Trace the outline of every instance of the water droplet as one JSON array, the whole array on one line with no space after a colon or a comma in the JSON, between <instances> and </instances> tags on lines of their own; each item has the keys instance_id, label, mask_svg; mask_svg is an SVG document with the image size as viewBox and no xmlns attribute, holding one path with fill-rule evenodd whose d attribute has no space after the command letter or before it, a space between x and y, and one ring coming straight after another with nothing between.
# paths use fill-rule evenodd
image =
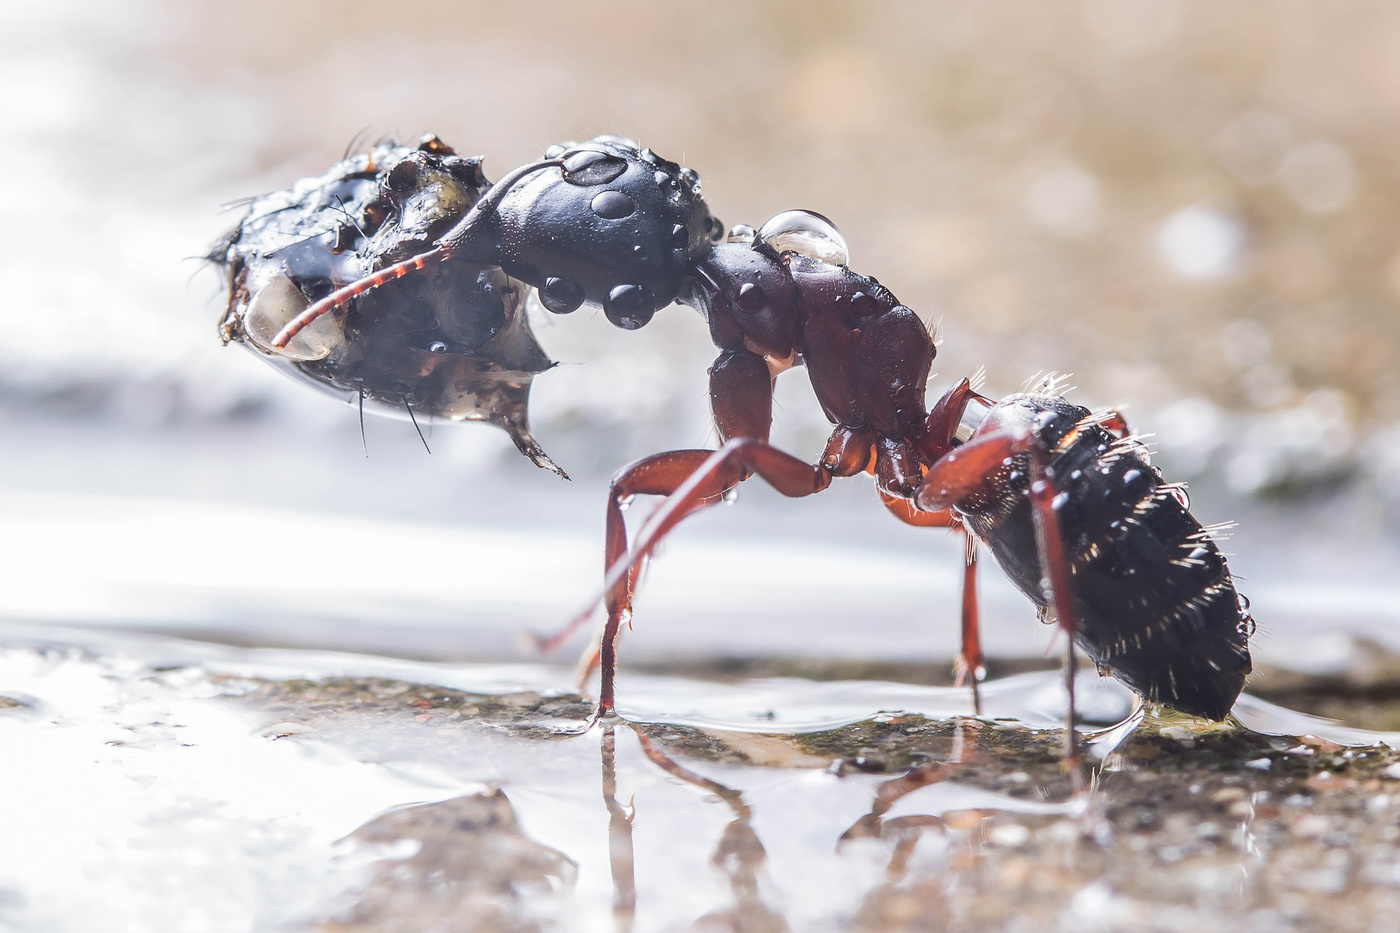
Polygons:
<instances>
[{"instance_id":1,"label":"water droplet","mask_svg":"<svg viewBox=\"0 0 1400 933\"><path fill-rule=\"evenodd\" d=\"M727 242L732 243L752 244L757 236L757 231L751 226L744 224L738 224L731 228L727 236Z\"/></svg>"},{"instance_id":2,"label":"water droplet","mask_svg":"<svg viewBox=\"0 0 1400 933\"><path fill-rule=\"evenodd\" d=\"M564 277L549 277L538 291L540 302L547 310L557 314L567 314L577 309L582 303L584 296L582 288L572 280Z\"/></svg>"},{"instance_id":3,"label":"water droplet","mask_svg":"<svg viewBox=\"0 0 1400 933\"><path fill-rule=\"evenodd\" d=\"M671 238L671 245L673 249L687 249L689 245L689 230L683 225L677 224L673 226Z\"/></svg>"},{"instance_id":4,"label":"water droplet","mask_svg":"<svg viewBox=\"0 0 1400 933\"><path fill-rule=\"evenodd\" d=\"M593 186L610 182L625 172L627 165L626 161L620 157L606 152L588 149L574 151L564 157L562 169L564 179L572 184L583 186Z\"/></svg>"},{"instance_id":5,"label":"water droplet","mask_svg":"<svg viewBox=\"0 0 1400 933\"><path fill-rule=\"evenodd\" d=\"M609 320L617 326L627 330L635 330L649 322L655 312L654 300L650 291L643 286L631 284L624 284L613 287L604 303L604 311Z\"/></svg>"},{"instance_id":6,"label":"water droplet","mask_svg":"<svg viewBox=\"0 0 1400 933\"><path fill-rule=\"evenodd\" d=\"M435 353L445 353L448 349L448 345L442 341L433 341L428 347L428 351Z\"/></svg>"},{"instance_id":7,"label":"water droplet","mask_svg":"<svg viewBox=\"0 0 1400 933\"><path fill-rule=\"evenodd\" d=\"M738 485L728 488L723 492L721 497L723 502L728 505L731 505L738 501L740 495Z\"/></svg>"},{"instance_id":8,"label":"water droplet","mask_svg":"<svg viewBox=\"0 0 1400 933\"><path fill-rule=\"evenodd\" d=\"M634 258L638 260L644 260L647 254L645 247L639 244L633 246L632 251Z\"/></svg>"},{"instance_id":9,"label":"water droplet","mask_svg":"<svg viewBox=\"0 0 1400 933\"><path fill-rule=\"evenodd\" d=\"M681 167L679 175L681 180L685 185L689 187L694 196L699 197L702 191L702 183L700 177L697 172L687 167Z\"/></svg>"},{"instance_id":10,"label":"water droplet","mask_svg":"<svg viewBox=\"0 0 1400 933\"><path fill-rule=\"evenodd\" d=\"M634 213L636 206L634 201L627 195L619 191L609 190L600 193L594 197L590 204L592 211L601 218L614 220L624 218Z\"/></svg>"},{"instance_id":11,"label":"water droplet","mask_svg":"<svg viewBox=\"0 0 1400 933\"><path fill-rule=\"evenodd\" d=\"M1124 473L1123 480L1125 484L1130 484L1140 476L1141 476L1141 471L1134 469L1130 469Z\"/></svg>"},{"instance_id":12,"label":"water droplet","mask_svg":"<svg viewBox=\"0 0 1400 933\"><path fill-rule=\"evenodd\" d=\"M644 161L655 166L658 162L658 158L650 148L643 148L640 153L640 158Z\"/></svg>"},{"instance_id":13,"label":"water droplet","mask_svg":"<svg viewBox=\"0 0 1400 933\"><path fill-rule=\"evenodd\" d=\"M324 315L306 327L290 340L285 348L272 348L272 342L279 331L311 303L287 275L278 275L256 291L244 314L243 329L249 340L262 351L296 361L307 361L323 359L330 355L335 347L343 343L343 334L332 313Z\"/></svg>"},{"instance_id":14,"label":"water droplet","mask_svg":"<svg viewBox=\"0 0 1400 933\"><path fill-rule=\"evenodd\" d=\"M1066 492L1060 492L1052 500L1052 509L1059 510L1069 501L1069 494Z\"/></svg>"},{"instance_id":15,"label":"water droplet","mask_svg":"<svg viewBox=\"0 0 1400 933\"><path fill-rule=\"evenodd\" d=\"M544 157L550 160L558 159L568 150L564 145L555 144L550 146L545 150Z\"/></svg>"},{"instance_id":16,"label":"water droplet","mask_svg":"<svg viewBox=\"0 0 1400 933\"><path fill-rule=\"evenodd\" d=\"M791 252L836 265L843 266L849 264L849 251L843 236L833 223L823 216L814 212L795 210L781 212L767 221L758 231L758 237L778 252Z\"/></svg>"}]
</instances>

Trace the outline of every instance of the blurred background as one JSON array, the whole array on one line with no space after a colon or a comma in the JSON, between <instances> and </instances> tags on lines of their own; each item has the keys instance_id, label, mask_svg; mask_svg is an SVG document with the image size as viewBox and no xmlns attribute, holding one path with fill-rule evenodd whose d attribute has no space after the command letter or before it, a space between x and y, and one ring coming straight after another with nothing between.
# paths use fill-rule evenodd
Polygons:
<instances>
[{"instance_id":1,"label":"blurred background","mask_svg":"<svg viewBox=\"0 0 1400 933\"><path fill-rule=\"evenodd\" d=\"M1038 371L1070 372L1081 404L1123 406L1135 430L1151 433L1167 478L1189 480L1202 521L1240 520L1230 551L1260 620L1259 656L1321 670L1354 662L1370 639L1400 647L1400 170L1400 9L1393 4L1153 0L708 4L540 4L332 2L196 4L159 0L0 2L0 277L0 615L12 621L153 628L231 641L349 648L434 657L515 656L519 631L560 625L598 586L605 480L618 466L652 451L710 443L704 372L715 351L694 312L676 308L632 334L585 315L537 320L536 335L561 366L534 381L533 433L575 482L537 471L492 427L432 429L427 455L407 422L371 419L363 452L356 414L217 340L222 282L200 257L241 215L227 204L327 170L353 140L434 132L497 177L559 141L622 133L701 172L709 205L727 223L757 224L783 208L808 208L834 218L850 242L853 268L878 277L940 332L932 393L983 365L991 394L1009 393ZM624 659L766 655L949 658L955 650L958 542L889 520L862 479L792 503L759 488L687 525L654 568ZM1049 635L993 569L985 573L991 649L1010 654L1042 652ZM800 369L779 379L778 443L802 456L816 455L828 429Z\"/></svg>"}]
</instances>

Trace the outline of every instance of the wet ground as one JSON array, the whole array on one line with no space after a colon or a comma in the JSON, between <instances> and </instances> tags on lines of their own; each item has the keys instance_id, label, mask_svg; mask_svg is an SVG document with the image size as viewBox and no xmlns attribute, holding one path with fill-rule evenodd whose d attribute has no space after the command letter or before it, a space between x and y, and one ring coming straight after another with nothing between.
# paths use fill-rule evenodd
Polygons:
<instances>
[{"instance_id":1,"label":"wet ground","mask_svg":"<svg viewBox=\"0 0 1400 933\"><path fill-rule=\"evenodd\" d=\"M708 681L629 670L621 683L623 720L579 732L591 707L570 689L567 669L537 665L441 665L310 651L238 649L162 638L6 627L0 671L6 685L0 736L14 763L0 780L6 800L0 866L0 921L19 929L196 930L1054 930L1384 930L1400 907L1400 734L1362 731L1304 715L1247 695L1225 725L1150 713L1138 723L1129 694L1085 671L1080 678L1091 766L1076 776L1062 765L1062 689L1054 671L1018 673L987 684L983 718L972 719L965 690L874 681L775 678Z\"/></svg>"}]
</instances>

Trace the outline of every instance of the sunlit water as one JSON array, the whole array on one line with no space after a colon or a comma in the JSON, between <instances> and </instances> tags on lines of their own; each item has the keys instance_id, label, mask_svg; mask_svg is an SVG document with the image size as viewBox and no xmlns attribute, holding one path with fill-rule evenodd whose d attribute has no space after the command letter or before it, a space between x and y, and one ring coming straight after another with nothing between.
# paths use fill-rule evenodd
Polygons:
<instances>
[{"instance_id":1,"label":"sunlit water","mask_svg":"<svg viewBox=\"0 0 1400 933\"><path fill-rule=\"evenodd\" d=\"M435 710L389 720L371 710L332 715L313 703L294 712L249 697L257 683L322 678L378 678L385 706L414 683L506 698L570 690L568 670L540 665L442 665L312 651L235 649L193 642L9 626L0 660L0 692L16 704L0 712L0 740L12 765L1 771L0 917L18 930L248 930L334 920L355 929L413 929L403 904L430 914L441 885L423 880L451 863L467 872L443 906L492 930L516 922L568 930L671 929L727 912L783 918L792 930L842 926L877 888L908 873L945 871L970 818L987 845L1009 844L1062 822L1070 838L1095 833L1095 798L1058 789L1030 799L959 782L956 770L904 787L887 775L831 768L829 760L781 744L781 736L916 713L937 721L971 713L964 690L879 683L815 683L791 679L727 685L628 674L623 681L622 714L631 721L697 725L747 751L748 765L651 757L628 726L548 737L578 720L548 719L541 734L506 721L478 724ZM1053 730L1065 703L1057 675L1033 673L986 685L984 720ZM1253 729L1359 746L1400 745L1400 736L1347 729L1245 696L1235 714ZM1112 724L1135 709L1127 691L1086 674L1079 681L1088 720ZM1101 759L1132 732L1136 717L1120 728L1090 734L1093 757ZM965 749L939 758L976 760L972 734ZM1031 822L986 823L1000 812ZM618 863L619 845L633 853Z\"/></svg>"}]
</instances>

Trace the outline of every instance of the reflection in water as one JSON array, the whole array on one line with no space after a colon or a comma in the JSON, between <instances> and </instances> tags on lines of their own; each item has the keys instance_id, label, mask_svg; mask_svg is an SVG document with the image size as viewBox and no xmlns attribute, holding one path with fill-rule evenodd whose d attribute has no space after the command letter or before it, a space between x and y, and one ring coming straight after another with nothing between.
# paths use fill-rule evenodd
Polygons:
<instances>
[{"instance_id":1,"label":"reflection in water","mask_svg":"<svg viewBox=\"0 0 1400 933\"><path fill-rule=\"evenodd\" d=\"M1091 791L1079 794L1061 764L1058 729L1029 729L1023 720L961 721L887 712L846 726L788 734L638 723L636 745L619 726L563 738L551 726L586 707L581 700L481 685L472 692L432 684L444 670L400 664L399 675L259 680L217 664L148 663L95 648L85 652L0 651L0 745L25 767L4 769L1 862L0 928L136 931L282 929L314 916L320 930L572 931L912 929L1288 929L1277 917L1300 917L1297 928L1379 929L1400 910L1400 755L1395 734L1347 730L1249 700L1240 718L1289 732L1270 734L1225 724L1150 716L1133 732L1109 730ZM328 657L286 652L298 672L325 670ZM692 705L729 693L731 707L742 687L706 685ZM498 670L473 672L473 684L500 683ZM871 684L870 709L890 696Z\"/></svg>"},{"instance_id":2,"label":"reflection in water","mask_svg":"<svg viewBox=\"0 0 1400 933\"><path fill-rule=\"evenodd\" d=\"M632 831L632 816L616 799L617 786L616 769L616 746L614 726L603 726L601 746L602 794L609 816L608 840L609 860L614 886L613 912L618 933L630 933L635 916L636 893Z\"/></svg>"},{"instance_id":3,"label":"reflection in water","mask_svg":"<svg viewBox=\"0 0 1400 933\"><path fill-rule=\"evenodd\" d=\"M727 877L734 900L733 906L707 913L696 922L693 929L699 931L735 931L739 933L778 933L789 929L783 918L764 903L759 892L758 875L768 854L751 826L752 813L738 791L686 769L664 754L641 732L635 733L647 757L673 776L715 795L731 809L735 819L725 826L710 862Z\"/></svg>"},{"instance_id":4,"label":"reflection in water","mask_svg":"<svg viewBox=\"0 0 1400 933\"><path fill-rule=\"evenodd\" d=\"M716 796L730 808L736 818L723 829L710 861L727 878L734 902L731 906L708 912L695 921L691 929L705 933L729 931L736 933L785 933L789 928L781 915L768 908L759 894L758 874L766 858L766 851L751 827L751 811L738 791L691 771L663 753L644 733L633 730L647 758L672 776ZM636 893L632 828L635 809L631 814L616 801L616 747L614 725L603 726L601 747L603 795L609 814L609 854L614 887L614 915L618 933L631 931L635 917Z\"/></svg>"}]
</instances>

